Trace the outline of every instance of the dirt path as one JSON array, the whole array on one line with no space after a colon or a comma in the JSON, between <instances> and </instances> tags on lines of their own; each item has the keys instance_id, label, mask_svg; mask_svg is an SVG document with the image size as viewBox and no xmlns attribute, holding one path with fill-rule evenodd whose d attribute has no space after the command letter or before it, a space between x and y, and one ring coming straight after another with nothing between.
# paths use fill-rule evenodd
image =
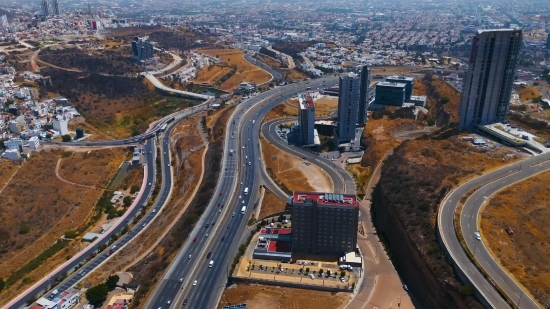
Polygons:
<instances>
[{"instance_id":1,"label":"dirt path","mask_svg":"<svg viewBox=\"0 0 550 309\"><path fill-rule=\"evenodd\" d=\"M17 169L12 175L6 182L2 188L1 190L0 188L0 195L7 186L20 169L21 165L19 165Z\"/></svg>"},{"instance_id":2,"label":"dirt path","mask_svg":"<svg viewBox=\"0 0 550 309\"><path fill-rule=\"evenodd\" d=\"M61 176L59 173L59 168L61 164L62 159L60 158L59 158L56 165L55 173L57 178L62 181L69 184L82 187L96 189L101 189L94 186L90 186L71 182L61 177Z\"/></svg>"}]
</instances>

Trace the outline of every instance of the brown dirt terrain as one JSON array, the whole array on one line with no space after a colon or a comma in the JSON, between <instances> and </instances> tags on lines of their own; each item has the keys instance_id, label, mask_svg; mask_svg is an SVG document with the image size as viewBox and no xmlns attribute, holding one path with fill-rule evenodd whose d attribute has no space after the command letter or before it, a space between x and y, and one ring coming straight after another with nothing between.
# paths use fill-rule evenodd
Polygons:
<instances>
[{"instance_id":1,"label":"brown dirt terrain","mask_svg":"<svg viewBox=\"0 0 550 309\"><path fill-rule=\"evenodd\" d=\"M314 164L307 166L304 164L302 159L282 151L274 145L269 143L262 135L260 139L261 141L263 159L268 173L277 182L283 184L282 189L289 192L298 190L303 191L311 191L332 192L333 186L331 179L326 173Z\"/></svg>"},{"instance_id":2,"label":"brown dirt terrain","mask_svg":"<svg viewBox=\"0 0 550 309\"><path fill-rule=\"evenodd\" d=\"M1 159L0 162L0 190L3 190L2 189L12 176L16 172L19 165L9 160L5 159Z\"/></svg>"},{"instance_id":3,"label":"brown dirt terrain","mask_svg":"<svg viewBox=\"0 0 550 309\"><path fill-rule=\"evenodd\" d=\"M204 83L210 85L214 84L226 74L230 72L231 68L227 66L214 65L210 65L202 69L198 72L197 78L192 81L199 84Z\"/></svg>"},{"instance_id":4,"label":"brown dirt terrain","mask_svg":"<svg viewBox=\"0 0 550 309\"><path fill-rule=\"evenodd\" d=\"M497 261L531 293L539 303L546 304L550 302L550 265L547 260L550 253L549 241L550 237L550 227L548 223L550 219L550 188L548 184L550 180L550 172L544 172L516 184L511 185L490 198L482 212L480 221L482 237ZM514 234L508 235L506 228L511 228Z\"/></svg>"},{"instance_id":5,"label":"brown dirt terrain","mask_svg":"<svg viewBox=\"0 0 550 309\"><path fill-rule=\"evenodd\" d=\"M262 62L271 67L275 67L276 68L282 66L282 65L281 61L275 59L266 55L265 55L258 53L257 56Z\"/></svg>"},{"instance_id":6,"label":"brown dirt terrain","mask_svg":"<svg viewBox=\"0 0 550 309\"><path fill-rule=\"evenodd\" d=\"M301 72L296 69L279 69L276 71L278 71L282 74L283 78L283 79L295 82L302 81L309 78L305 73Z\"/></svg>"},{"instance_id":7,"label":"brown dirt terrain","mask_svg":"<svg viewBox=\"0 0 550 309\"><path fill-rule=\"evenodd\" d=\"M263 122L267 122L267 121L280 118L293 117L297 116L297 109L289 106L283 103L281 103L273 108L265 117Z\"/></svg>"},{"instance_id":8,"label":"brown dirt terrain","mask_svg":"<svg viewBox=\"0 0 550 309\"><path fill-rule=\"evenodd\" d=\"M262 69L250 64L243 59L243 52L235 49L212 49L210 50L200 50L198 51L213 57L217 55L219 56L219 60L228 64L229 66L234 65L236 66L236 73L220 85L219 88L230 92L242 82L255 82L256 84L260 84L266 82L270 79L270 75Z\"/></svg>"},{"instance_id":9,"label":"brown dirt terrain","mask_svg":"<svg viewBox=\"0 0 550 309\"><path fill-rule=\"evenodd\" d=\"M259 215L259 219L264 217L284 210L286 205L286 201L282 200L269 190L266 189L262 203L261 208Z\"/></svg>"},{"instance_id":10,"label":"brown dirt terrain","mask_svg":"<svg viewBox=\"0 0 550 309\"><path fill-rule=\"evenodd\" d=\"M247 303L247 308L254 309L268 309L293 308L339 309L344 308L350 298L349 294L343 293L334 293L284 287L278 287L243 283L239 283L224 290L220 303L217 307Z\"/></svg>"},{"instance_id":11,"label":"brown dirt terrain","mask_svg":"<svg viewBox=\"0 0 550 309\"><path fill-rule=\"evenodd\" d=\"M4 236L0 238L4 249L0 261L0 277L6 278L15 270L21 267L48 248L67 231L74 230L85 225L89 218L97 201L102 194L102 190L76 186L63 182L56 177L55 168L58 160L62 155L62 151L51 150L38 152L27 162L20 169L17 176L9 184L0 195L0 199L4 201L3 205L0 209L0 221L4 223L0 232ZM14 284L1 294L0 301L4 301L20 292L31 283L43 277L45 273L66 260L66 256L72 255L80 249L81 244L72 244L56 255L49 259L36 269L25 275L26 279L25 284ZM95 165L95 183L87 177L88 184L94 185L105 183L116 170L103 169L102 165L112 165L114 160L120 164L120 156L102 156L101 160L97 161L95 156L88 158L81 158L92 170ZM71 170L76 162L68 160L66 167ZM21 232L24 226L29 227L27 232ZM25 194L20 193L28 191L33 193Z\"/></svg>"},{"instance_id":12,"label":"brown dirt terrain","mask_svg":"<svg viewBox=\"0 0 550 309\"><path fill-rule=\"evenodd\" d=\"M538 97L542 94L534 87L530 86L528 86L518 92L518 94L522 103L533 99Z\"/></svg>"},{"instance_id":13,"label":"brown dirt terrain","mask_svg":"<svg viewBox=\"0 0 550 309\"><path fill-rule=\"evenodd\" d=\"M90 124L86 122L84 118L80 117L78 118L74 118L68 122L68 129L71 131L75 131L77 127L78 128L82 128L83 129L85 134L92 134L89 138L85 139L88 141L101 140L109 140L113 139L113 137L99 130Z\"/></svg>"},{"instance_id":14,"label":"brown dirt terrain","mask_svg":"<svg viewBox=\"0 0 550 309\"><path fill-rule=\"evenodd\" d=\"M451 123L459 123L459 117L460 93L453 88L444 81L433 78L423 78L421 79L416 79L413 91L413 95L420 95L427 96L426 108L428 109L428 118L432 118L436 120L436 126L442 126ZM440 97L445 97L449 98L449 102L445 104L440 104Z\"/></svg>"},{"instance_id":15,"label":"brown dirt terrain","mask_svg":"<svg viewBox=\"0 0 550 309\"><path fill-rule=\"evenodd\" d=\"M105 188L118 169L122 161L126 158L127 152L122 148L113 148L111 149L99 150L80 153L71 153L69 157L62 156L59 171L60 176L64 179L68 181L84 185L92 186L96 186L100 188ZM94 162L94 164L89 163Z\"/></svg>"},{"instance_id":16,"label":"brown dirt terrain","mask_svg":"<svg viewBox=\"0 0 550 309\"><path fill-rule=\"evenodd\" d=\"M454 275L452 268L441 257L440 250L436 236L435 229L437 210L441 201L449 190L465 180L500 166L511 163L514 159L506 159L505 156L510 153L503 149L492 149L485 151L473 147L470 143L462 142L457 135L446 140L431 140L426 138L404 141L387 160L382 169L381 178L375 194L373 216L377 228L388 240L392 253L395 257L396 268L401 269L404 277L414 287L429 285L430 289L412 291L421 298L432 307L450 307L451 302L443 290L450 288L456 292L460 285ZM402 240L407 234L412 242L406 241L403 245L395 243L398 239Z\"/></svg>"}]
</instances>

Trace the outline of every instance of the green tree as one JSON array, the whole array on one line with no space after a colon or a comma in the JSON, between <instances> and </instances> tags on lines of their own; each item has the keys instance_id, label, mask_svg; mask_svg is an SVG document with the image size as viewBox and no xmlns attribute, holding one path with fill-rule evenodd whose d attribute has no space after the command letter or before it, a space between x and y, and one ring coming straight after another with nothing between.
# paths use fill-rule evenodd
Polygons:
<instances>
[{"instance_id":1,"label":"green tree","mask_svg":"<svg viewBox=\"0 0 550 309\"><path fill-rule=\"evenodd\" d=\"M30 226L23 224L20 227L19 234L26 234L30 232Z\"/></svg>"},{"instance_id":2,"label":"green tree","mask_svg":"<svg viewBox=\"0 0 550 309\"><path fill-rule=\"evenodd\" d=\"M322 270L324 269L320 269L319 272L319 273L322 277L324 271Z\"/></svg>"},{"instance_id":3,"label":"green tree","mask_svg":"<svg viewBox=\"0 0 550 309\"><path fill-rule=\"evenodd\" d=\"M5 287L5 283L4 279L0 277L0 293Z\"/></svg>"},{"instance_id":4,"label":"green tree","mask_svg":"<svg viewBox=\"0 0 550 309\"><path fill-rule=\"evenodd\" d=\"M105 283L106 287L107 285L108 290L113 290L116 286L116 285L119 280L119 276L115 274L108 277Z\"/></svg>"},{"instance_id":5,"label":"green tree","mask_svg":"<svg viewBox=\"0 0 550 309\"><path fill-rule=\"evenodd\" d=\"M72 138L71 137L69 134L64 135L62 136L62 140L63 142L67 142L71 141Z\"/></svg>"},{"instance_id":6,"label":"green tree","mask_svg":"<svg viewBox=\"0 0 550 309\"><path fill-rule=\"evenodd\" d=\"M431 126L435 125L435 119L431 118L429 118L427 122L427 125L430 126Z\"/></svg>"},{"instance_id":7,"label":"green tree","mask_svg":"<svg viewBox=\"0 0 550 309\"><path fill-rule=\"evenodd\" d=\"M108 291L106 284L100 284L91 288L86 291L86 298L89 302L90 304L95 306L97 307L99 306L107 299Z\"/></svg>"},{"instance_id":8,"label":"green tree","mask_svg":"<svg viewBox=\"0 0 550 309\"><path fill-rule=\"evenodd\" d=\"M139 191L140 190L140 186L138 185L132 185L130 191L131 194L133 194Z\"/></svg>"},{"instance_id":9,"label":"green tree","mask_svg":"<svg viewBox=\"0 0 550 309\"><path fill-rule=\"evenodd\" d=\"M125 196L123 199L123 204L126 206L130 206L132 203L132 197L130 196Z\"/></svg>"},{"instance_id":10,"label":"green tree","mask_svg":"<svg viewBox=\"0 0 550 309\"><path fill-rule=\"evenodd\" d=\"M341 277L345 277L345 273L346 275L345 271L341 271L340 275Z\"/></svg>"},{"instance_id":11,"label":"green tree","mask_svg":"<svg viewBox=\"0 0 550 309\"><path fill-rule=\"evenodd\" d=\"M444 105L445 104L449 102L450 100L448 97L445 96L441 97L440 102L440 103Z\"/></svg>"},{"instance_id":12,"label":"green tree","mask_svg":"<svg viewBox=\"0 0 550 309\"><path fill-rule=\"evenodd\" d=\"M310 272L310 268L306 268L306 273L309 273Z\"/></svg>"},{"instance_id":13,"label":"green tree","mask_svg":"<svg viewBox=\"0 0 550 309\"><path fill-rule=\"evenodd\" d=\"M459 289L459 293L464 296L473 296L474 294L474 293L473 289L469 286L461 286Z\"/></svg>"}]
</instances>

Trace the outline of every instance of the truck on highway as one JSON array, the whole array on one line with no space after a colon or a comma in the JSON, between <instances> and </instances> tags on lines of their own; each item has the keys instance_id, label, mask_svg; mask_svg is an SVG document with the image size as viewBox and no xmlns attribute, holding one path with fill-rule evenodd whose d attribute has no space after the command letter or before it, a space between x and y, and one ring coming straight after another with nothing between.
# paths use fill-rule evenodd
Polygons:
<instances>
[{"instance_id":1,"label":"truck on highway","mask_svg":"<svg viewBox=\"0 0 550 309\"><path fill-rule=\"evenodd\" d=\"M244 194L248 194L248 188L247 186L244 190Z\"/></svg>"},{"instance_id":2,"label":"truck on highway","mask_svg":"<svg viewBox=\"0 0 550 309\"><path fill-rule=\"evenodd\" d=\"M246 206L243 206L241 209L241 214L243 214L244 215L246 210Z\"/></svg>"}]
</instances>

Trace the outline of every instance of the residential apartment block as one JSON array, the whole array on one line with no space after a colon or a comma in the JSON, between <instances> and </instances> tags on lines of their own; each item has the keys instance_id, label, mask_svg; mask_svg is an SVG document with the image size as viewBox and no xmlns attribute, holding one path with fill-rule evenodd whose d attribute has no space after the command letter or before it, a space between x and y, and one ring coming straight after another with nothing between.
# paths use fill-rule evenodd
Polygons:
<instances>
[{"instance_id":1,"label":"residential apartment block","mask_svg":"<svg viewBox=\"0 0 550 309\"><path fill-rule=\"evenodd\" d=\"M403 83L391 82L386 81L384 82L380 82L376 85L375 94L375 101L376 105L380 105L397 106L401 107L405 101L406 95L406 90L407 84Z\"/></svg>"},{"instance_id":2,"label":"residential apartment block","mask_svg":"<svg viewBox=\"0 0 550 309\"><path fill-rule=\"evenodd\" d=\"M150 41L148 36L143 36L145 37L136 37L132 43L132 48L134 60L135 59L139 61L144 61L154 57L154 50L153 45Z\"/></svg>"},{"instance_id":3,"label":"residential apartment block","mask_svg":"<svg viewBox=\"0 0 550 309\"><path fill-rule=\"evenodd\" d=\"M516 29L493 29L491 30L478 30L473 39L468 70L465 75L460 107L460 128L467 130L474 129L476 125L484 125L504 121L509 110L510 98L514 81L520 48L522 44L522 30Z\"/></svg>"},{"instance_id":4,"label":"residential apartment block","mask_svg":"<svg viewBox=\"0 0 550 309\"><path fill-rule=\"evenodd\" d=\"M292 253L321 254L332 254L339 255L352 251L356 248L357 238L359 203L355 195L351 194L346 194L311 192L298 192L297 190L289 200L292 210Z\"/></svg>"},{"instance_id":5,"label":"residential apartment block","mask_svg":"<svg viewBox=\"0 0 550 309\"><path fill-rule=\"evenodd\" d=\"M315 118L315 105L311 96L308 96L304 99L299 98L299 103L300 107L298 120L299 126L299 145L313 145L315 141L314 142Z\"/></svg>"},{"instance_id":6,"label":"residential apartment block","mask_svg":"<svg viewBox=\"0 0 550 309\"><path fill-rule=\"evenodd\" d=\"M359 101L358 114L357 125L365 125L367 122L367 112L369 101L371 76L370 71L370 67L366 65L362 67L361 72L360 96Z\"/></svg>"},{"instance_id":7,"label":"residential apartment block","mask_svg":"<svg viewBox=\"0 0 550 309\"><path fill-rule=\"evenodd\" d=\"M357 120L360 89L360 78L354 73L340 75L339 82L338 116L337 120L336 139L337 143L344 143L349 142L355 138L355 131Z\"/></svg>"}]
</instances>

